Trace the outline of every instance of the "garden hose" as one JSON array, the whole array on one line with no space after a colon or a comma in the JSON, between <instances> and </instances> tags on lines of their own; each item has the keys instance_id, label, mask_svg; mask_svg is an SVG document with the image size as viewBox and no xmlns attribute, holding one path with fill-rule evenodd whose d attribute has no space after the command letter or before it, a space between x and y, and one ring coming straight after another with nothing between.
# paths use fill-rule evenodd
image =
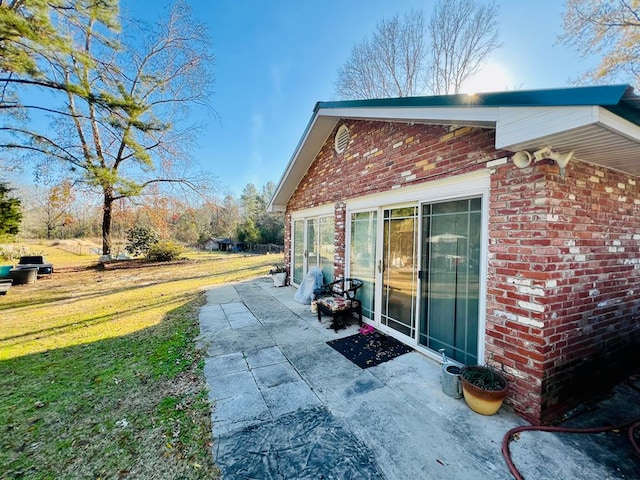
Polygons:
<instances>
[{"instance_id":1,"label":"garden hose","mask_svg":"<svg viewBox=\"0 0 640 480\"><path fill-rule=\"evenodd\" d=\"M640 418L638 418L617 426L613 426L589 428L575 428L556 426L521 426L513 428L506 433L503 439L502 446L502 452L510 472L516 480L524 480L524 478L520 473L512 460L509 448L509 444L515 434L525 431L536 431L562 433L577 433L590 434L603 433L613 431L620 431L627 430L629 440L636 453L640 456L640 447L635 437L636 430L640 435ZM628 382L634 389L640 391L636 386Z\"/></svg>"}]
</instances>

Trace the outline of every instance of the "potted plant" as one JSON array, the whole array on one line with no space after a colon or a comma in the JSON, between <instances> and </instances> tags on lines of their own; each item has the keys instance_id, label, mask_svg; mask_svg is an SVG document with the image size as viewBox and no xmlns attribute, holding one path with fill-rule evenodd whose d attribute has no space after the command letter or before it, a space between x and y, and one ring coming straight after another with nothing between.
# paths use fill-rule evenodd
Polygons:
<instances>
[{"instance_id":1,"label":"potted plant","mask_svg":"<svg viewBox=\"0 0 640 480\"><path fill-rule=\"evenodd\" d=\"M271 269L269 272L273 279L274 285L276 287L281 287L286 285L287 275L287 268L283 265L278 265Z\"/></svg>"},{"instance_id":2,"label":"potted plant","mask_svg":"<svg viewBox=\"0 0 640 480\"><path fill-rule=\"evenodd\" d=\"M485 415L493 415L499 410L507 393L508 387L508 381L503 375L490 366L476 366L464 366L460 373L460 377L464 398L469 407L476 412Z\"/></svg>"}]
</instances>

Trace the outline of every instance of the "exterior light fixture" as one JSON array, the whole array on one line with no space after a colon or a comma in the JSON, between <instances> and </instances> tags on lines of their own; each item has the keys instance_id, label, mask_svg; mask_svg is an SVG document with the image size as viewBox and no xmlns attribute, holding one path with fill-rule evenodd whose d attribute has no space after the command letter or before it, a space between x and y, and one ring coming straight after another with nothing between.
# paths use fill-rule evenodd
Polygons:
<instances>
[{"instance_id":1,"label":"exterior light fixture","mask_svg":"<svg viewBox=\"0 0 640 480\"><path fill-rule=\"evenodd\" d=\"M514 165L519 168L525 168L531 165L532 161L539 161L545 159L550 159L555 161L559 167L561 176L564 178L564 174L565 168L568 163L573 157L575 152L573 150L566 153L561 153L552 149L552 147L548 146L535 151L533 154L525 150L516 152L512 158Z\"/></svg>"}]
</instances>

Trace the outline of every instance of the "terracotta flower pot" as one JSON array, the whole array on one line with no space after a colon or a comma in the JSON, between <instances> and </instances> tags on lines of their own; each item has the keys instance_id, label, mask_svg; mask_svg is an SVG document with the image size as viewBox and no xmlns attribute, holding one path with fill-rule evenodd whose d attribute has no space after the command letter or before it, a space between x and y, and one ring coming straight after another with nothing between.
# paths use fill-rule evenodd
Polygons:
<instances>
[{"instance_id":1,"label":"terracotta flower pot","mask_svg":"<svg viewBox=\"0 0 640 480\"><path fill-rule=\"evenodd\" d=\"M488 367L480 366L468 366L463 368L460 376L464 398L469 407L477 413L484 415L493 415L499 410L506 396L508 389L508 382L503 376ZM479 379L479 381L473 381Z\"/></svg>"}]
</instances>

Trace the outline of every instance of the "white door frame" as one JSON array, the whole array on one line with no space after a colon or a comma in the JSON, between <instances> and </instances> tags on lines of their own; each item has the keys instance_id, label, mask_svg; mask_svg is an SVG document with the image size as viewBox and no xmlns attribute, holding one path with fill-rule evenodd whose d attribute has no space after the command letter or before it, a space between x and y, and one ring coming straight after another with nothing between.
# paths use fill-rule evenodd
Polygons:
<instances>
[{"instance_id":1,"label":"white door frame","mask_svg":"<svg viewBox=\"0 0 640 480\"><path fill-rule=\"evenodd\" d=\"M308 222L309 219L314 219L318 220L322 217L335 217L335 210L332 204L298 211L291 213L291 220L290 243L291 247L290 260L290 272L294 272L295 258L295 229L294 227L295 221L303 221L303 245L304 250L303 257L303 279L309 269L308 260L308 240L307 236ZM298 286L300 285L293 282L293 273L291 276L291 285Z\"/></svg>"},{"instance_id":2,"label":"white door frame","mask_svg":"<svg viewBox=\"0 0 640 480\"><path fill-rule=\"evenodd\" d=\"M375 322L376 328L389 335L399 339L408 344L414 347L417 345L417 336L411 337L383 324L382 319L383 281L384 271L382 270L384 250L384 211L394 209L418 207L417 202L404 202L400 204L384 205L378 206L378 226L376 252L376 260L375 311ZM419 223L415 220L414 241L414 263L418 258L418 249L415 248L416 242L416 236L419 230ZM416 315L416 297L413 298L414 325L418 318ZM419 286L416 276L414 280L415 293L417 294ZM418 210L416 210L416 220L419 220Z\"/></svg>"},{"instance_id":3,"label":"white door frame","mask_svg":"<svg viewBox=\"0 0 640 480\"><path fill-rule=\"evenodd\" d=\"M433 203L480 196L482 200L482 221L481 236L478 332L478 359L480 363L484 358L485 345L487 274L488 250L488 232L490 177L490 171L483 170L459 176L435 181L424 184L346 200L345 273L349 277L350 257L351 213L366 211L377 210L378 232L376 251L376 279L374 307L375 311L374 318L368 321L381 330L435 359L442 358L439 354L418 344L418 327L413 339L381 324L380 319L382 295L382 287L379 277L378 261L382 258L382 237L383 221L382 214L384 209L411 205L418 206L417 233L422 231L421 205L425 203ZM416 306L414 310L417 323L420 317L420 303L416 294ZM415 259L420 260L422 253L419 240ZM421 292L421 281L418 277L416 284L417 292Z\"/></svg>"}]
</instances>

